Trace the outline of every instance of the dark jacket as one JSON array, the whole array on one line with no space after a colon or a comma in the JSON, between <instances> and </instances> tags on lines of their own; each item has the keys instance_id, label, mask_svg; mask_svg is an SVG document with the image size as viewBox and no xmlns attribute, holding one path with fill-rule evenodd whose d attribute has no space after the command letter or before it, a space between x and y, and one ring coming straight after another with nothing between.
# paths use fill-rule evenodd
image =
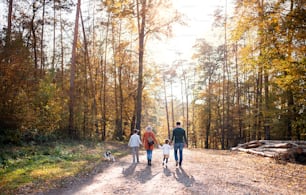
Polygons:
<instances>
[{"instance_id":1,"label":"dark jacket","mask_svg":"<svg viewBox=\"0 0 306 195\"><path fill-rule=\"evenodd\" d=\"M174 141L174 143L184 143L188 144L186 136L186 133L184 129L180 127L177 127L173 129L173 133L172 136L171 141Z\"/></svg>"}]
</instances>

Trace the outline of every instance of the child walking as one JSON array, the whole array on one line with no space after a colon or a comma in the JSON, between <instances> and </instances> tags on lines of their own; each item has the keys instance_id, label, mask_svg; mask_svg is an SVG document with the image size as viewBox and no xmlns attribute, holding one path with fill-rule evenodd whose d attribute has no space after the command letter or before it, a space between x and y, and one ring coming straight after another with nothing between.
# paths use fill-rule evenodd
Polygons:
<instances>
[{"instance_id":1,"label":"child walking","mask_svg":"<svg viewBox=\"0 0 306 195\"><path fill-rule=\"evenodd\" d=\"M131 147L133 159L133 163L136 163L136 159L138 164L139 162L139 148L141 144L142 146L142 143L140 139L140 136L138 135L138 131L139 130L135 129L134 130L133 136L132 134L129 140L128 146Z\"/></svg>"},{"instance_id":2,"label":"child walking","mask_svg":"<svg viewBox=\"0 0 306 195\"><path fill-rule=\"evenodd\" d=\"M164 144L161 146L159 144L159 148L163 150L163 160L162 165L166 167L167 167L167 165L168 161L171 148L170 144L169 146L169 141L170 140L166 139Z\"/></svg>"}]
</instances>

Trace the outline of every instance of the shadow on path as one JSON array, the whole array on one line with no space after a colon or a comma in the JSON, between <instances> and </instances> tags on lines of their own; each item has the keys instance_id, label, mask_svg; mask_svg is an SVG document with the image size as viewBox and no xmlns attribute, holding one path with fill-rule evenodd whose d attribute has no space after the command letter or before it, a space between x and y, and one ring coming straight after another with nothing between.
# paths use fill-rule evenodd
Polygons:
<instances>
[{"instance_id":1,"label":"shadow on path","mask_svg":"<svg viewBox=\"0 0 306 195\"><path fill-rule=\"evenodd\" d=\"M177 181L183 184L187 187L191 187L192 185L195 181L194 177L193 176L189 176L181 166L180 168L178 168L176 169L174 177L175 177Z\"/></svg>"},{"instance_id":2,"label":"shadow on path","mask_svg":"<svg viewBox=\"0 0 306 195\"><path fill-rule=\"evenodd\" d=\"M158 174L157 172L154 176L152 173L151 166L146 166L145 168L136 172L136 178L139 182L144 183L148 182L150 180L156 175Z\"/></svg>"},{"instance_id":3,"label":"shadow on path","mask_svg":"<svg viewBox=\"0 0 306 195\"><path fill-rule=\"evenodd\" d=\"M168 177L171 176L171 171L166 167L164 167L163 170L164 175Z\"/></svg>"},{"instance_id":4,"label":"shadow on path","mask_svg":"<svg viewBox=\"0 0 306 195\"><path fill-rule=\"evenodd\" d=\"M135 170L136 166L136 163L132 163L128 168L123 168L122 173L125 177L127 177L133 174Z\"/></svg>"}]
</instances>

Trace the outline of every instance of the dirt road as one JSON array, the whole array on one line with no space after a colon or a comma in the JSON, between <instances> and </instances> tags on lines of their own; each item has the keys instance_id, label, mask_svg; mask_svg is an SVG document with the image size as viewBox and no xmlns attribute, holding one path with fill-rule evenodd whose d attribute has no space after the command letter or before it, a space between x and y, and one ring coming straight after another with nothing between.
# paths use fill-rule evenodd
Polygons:
<instances>
[{"instance_id":1,"label":"dirt road","mask_svg":"<svg viewBox=\"0 0 306 195\"><path fill-rule=\"evenodd\" d=\"M153 152L153 159L151 167L147 166L145 152L141 152L140 164L132 164L132 159L131 154L112 163L106 168L102 172L92 175L84 181L78 182L61 189L51 190L47 195L59 194L68 195L123 194L168 194L170 195L175 194L179 195L184 194L283 194L306 194L306 166L302 165L289 163L285 165L281 164L277 164L271 159L238 152L209 150L194 150L184 149L184 160L181 168L176 168L173 158L173 154L171 154L167 169L162 166L162 151L156 148Z\"/></svg>"}]
</instances>

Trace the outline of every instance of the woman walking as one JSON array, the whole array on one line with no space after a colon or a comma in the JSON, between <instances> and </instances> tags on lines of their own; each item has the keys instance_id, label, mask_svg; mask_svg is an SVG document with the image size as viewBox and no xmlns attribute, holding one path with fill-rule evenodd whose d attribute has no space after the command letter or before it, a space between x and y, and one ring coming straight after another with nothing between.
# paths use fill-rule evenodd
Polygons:
<instances>
[{"instance_id":1,"label":"woman walking","mask_svg":"<svg viewBox=\"0 0 306 195\"><path fill-rule=\"evenodd\" d=\"M147 153L147 157L148 165L151 166L152 157L154 146L154 144L158 144L154 133L153 134L152 128L151 126L147 126L146 128L146 132L144 133L142 142L145 148Z\"/></svg>"}]
</instances>

